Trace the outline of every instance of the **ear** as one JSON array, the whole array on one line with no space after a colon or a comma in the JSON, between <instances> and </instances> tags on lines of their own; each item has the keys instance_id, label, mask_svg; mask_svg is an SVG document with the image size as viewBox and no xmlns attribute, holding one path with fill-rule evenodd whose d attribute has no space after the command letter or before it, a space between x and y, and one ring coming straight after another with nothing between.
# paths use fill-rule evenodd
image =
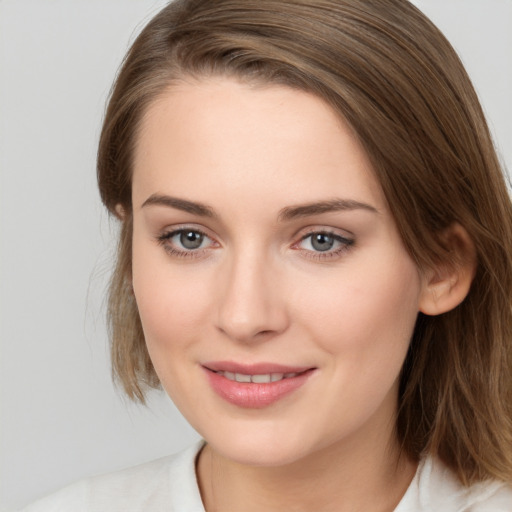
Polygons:
<instances>
[{"instance_id":1,"label":"ear","mask_svg":"<svg viewBox=\"0 0 512 512\"><path fill-rule=\"evenodd\" d=\"M122 221L125 219L126 212L122 205L119 202L115 207L115 214L118 219Z\"/></svg>"},{"instance_id":2,"label":"ear","mask_svg":"<svg viewBox=\"0 0 512 512\"><path fill-rule=\"evenodd\" d=\"M420 298L419 309L423 314L434 316L450 311L459 305L467 295L476 272L477 260L474 244L466 230L460 224L454 223L443 232L443 239L451 255L450 260L439 263L435 268L425 272L423 287Z\"/></svg>"}]
</instances>

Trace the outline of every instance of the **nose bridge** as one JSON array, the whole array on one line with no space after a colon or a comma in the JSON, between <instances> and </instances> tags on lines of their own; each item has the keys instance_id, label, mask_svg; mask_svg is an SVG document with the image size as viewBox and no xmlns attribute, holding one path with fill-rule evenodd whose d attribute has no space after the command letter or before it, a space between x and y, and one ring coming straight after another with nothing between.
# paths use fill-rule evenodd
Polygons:
<instances>
[{"instance_id":1,"label":"nose bridge","mask_svg":"<svg viewBox=\"0 0 512 512\"><path fill-rule=\"evenodd\" d=\"M276 267L267 253L249 245L238 251L233 251L227 259L223 270L220 274L223 293L218 304L218 328L231 338L240 341L250 341L263 336L268 337L283 331L286 327L287 323L285 300L281 295L277 282L279 278Z\"/></svg>"}]
</instances>

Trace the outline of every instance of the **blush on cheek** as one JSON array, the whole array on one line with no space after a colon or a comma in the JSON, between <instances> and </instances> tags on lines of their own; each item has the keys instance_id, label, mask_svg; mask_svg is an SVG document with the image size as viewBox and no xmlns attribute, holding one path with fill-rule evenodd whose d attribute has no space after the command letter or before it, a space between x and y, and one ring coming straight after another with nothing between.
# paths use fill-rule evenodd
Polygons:
<instances>
[{"instance_id":1,"label":"blush on cheek","mask_svg":"<svg viewBox=\"0 0 512 512\"><path fill-rule=\"evenodd\" d=\"M174 276L159 276L155 278L142 273L137 275L134 271L134 291L142 324L148 340L158 343L167 343L171 340L184 339L193 335L194 331L205 325L205 317L209 302L213 299L209 296L207 287L190 280L186 283Z\"/></svg>"},{"instance_id":2,"label":"blush on cheek","mask_svg":"<svg viewBox=\"0 0 512 512\"><path fill-rule=\"evenodd\" d=\"M397 261L396 273L381 274L371 271L359 276L353 276L350 282L345 281L343 287L324 287L316 293L308 293L306 310L317 319L314 325L321 326L322 332L315 337L322 343L324 349L331 353L347 350L353 353L355 357L363 356L364 349L382 351L384 357L386 351L395 347L401 352L407 349L413 332L417 313L417 287L418 273L410 261L402 265ZM404 272L408 277L404 280Z\"/></svg>"}]
</instances>

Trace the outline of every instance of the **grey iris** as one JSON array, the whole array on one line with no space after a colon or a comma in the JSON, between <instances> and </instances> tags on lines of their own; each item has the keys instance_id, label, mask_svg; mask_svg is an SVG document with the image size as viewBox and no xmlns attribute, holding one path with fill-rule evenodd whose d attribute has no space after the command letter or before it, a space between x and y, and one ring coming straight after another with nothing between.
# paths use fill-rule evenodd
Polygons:
<instances>
[{"instance_id":1,"label":"grey iris","mask_svg":"<svg viewBox=\"0 0 512 512\"><path fill-rule=\"evenodd\" d=\"M194 231L185 231L180 234L180 242L184 248L189 249L196 249L200 247L203 241L204 237L202 234Z\"/></svg>"},{"instance_id":2,"label":"grey iris","mask_svg":"<svg viewBox=\"0 0 512 512\"><path fill-rule=\"evenodd\" d=\"M322 233L318 233L313 235L311 240L311 244L314 249L318 251L326 251L332 248L334 244L334 237L330 235Z\"/></svg>"}]
</instances>

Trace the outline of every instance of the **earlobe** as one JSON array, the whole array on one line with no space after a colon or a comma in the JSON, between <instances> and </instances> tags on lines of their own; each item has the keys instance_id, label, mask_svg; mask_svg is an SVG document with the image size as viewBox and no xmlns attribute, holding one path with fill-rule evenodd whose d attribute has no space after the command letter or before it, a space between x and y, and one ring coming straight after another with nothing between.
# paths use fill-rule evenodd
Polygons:
<instances>
[{"instance_id":1,"label":"earlobe","mask_svg":"<svg viewBox=\"0 0 512 512\"><path fill-rule=\"evenodd\" d=\"M450 261L444 261L425 274L422 293L420 299L419 310L426 315L435 316L450 311L459 305L465 298L469 292L476 270L477 263L476 252L474 244L466 230L460 224L452 224L445 232L443 237L451 255Z\"/></svg>"}]
</instances>

